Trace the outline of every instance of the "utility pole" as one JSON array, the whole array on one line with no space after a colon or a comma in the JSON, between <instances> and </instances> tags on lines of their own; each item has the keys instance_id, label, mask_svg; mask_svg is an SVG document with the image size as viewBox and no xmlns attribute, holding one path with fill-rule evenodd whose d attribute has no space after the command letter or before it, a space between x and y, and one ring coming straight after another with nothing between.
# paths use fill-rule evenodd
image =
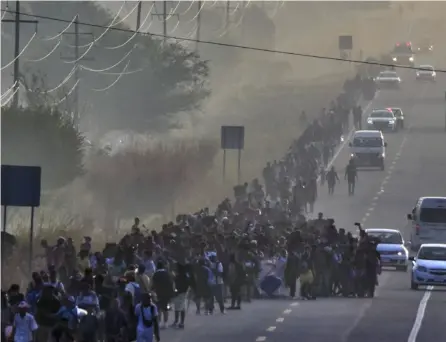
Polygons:
<instances>
[{"instance_id":1,"label":"utility pole","mask_svg":"<svg viewBox=\"0 0 446 342\"><path fill-rule=\"evenodd\" d=\"M15 56L14 65L14 70L13 74L14 80L14 92L13 90L14 95L12 104L13 108L17 108L19 103L19 92L20 66L19 60L20 48L20 24L36 24L36 32L37 28L38 20L20 20L20 1L16 1L15 16L15 20L6 19L2 20L2 23L15 23L15 37L14 58Z\"/></svg>"},{"instance_id":2,"label":"utility pole","mask_svg":"<svg viewBox=\"0 0 446 342\"><path fill-rule=\"evenodd\" d=\"M163 33L164 43L166 42L167 36L167 1L163 1Z\"/></svg>"},{"instance_id":3,"label":"utility pole","mask_svg":"<svg viewBox=\"0 0 446 342\"><path fill-rule=\"evenodd\" d=\"M141 18L142 2L143 1L139 1L138 5L137 14L136 30L137 32L140 28Z\"/></svg>"},{"instance_id":4,"label":"utility pole","mask_svg":"<svg viewBox=\"0 0 446 342\"><path fill-rule=\"evenodd\" d=\"M227 32L231 23L231 10L235 11L233 12L237 11L238 7L238 6L233 7L232 5L231 7L231 2L232 1L228 0L226 1L226 5L222 6L217 6L213 8L217 8L224 9L225 11L225 32Z\"/></svg>"},{"instance_id":5,"label":"utility pole","mask_svg":"<svg viewBox=\"0 0 446 342\"><path fill-rule=\"evenodd\" d=\"M75 61L75 69L74 74L75 78L75 82L78 83L79 79L79 61L80 63L79 56L80 56L79 49L79 35L88 35L94 38L93 33L90 32L86 33L79 33L79 21L77 15L74 22L74 32L66 32L62 34L67 35L74 35L75 39L75 45L74 43L75 53L74 57L65 57L61 56L61 60ZM79 83L74 90L74 103L75 107L74 112L74 123L77 128L80 122L79 101ZM83 57L81 60L93 61L94 59L90 57Z\"/></svg>"},{"instance_id":6,"label":"utility pole","mask_svg":"<svg viewBox=\"0 0 446 342\"><path fill-rule=\"evenodd\" d=\"M179 19L179 14L173 13L167 13L167 5L168 1L163 1L163 12L161 13L157 13L155 5L155 13L150 14L153 16L160 17L161 17L163 21L163 39L165 43L167 39L167 28L168 14L170 18L171 17L176 17L178 21Z\"/></svg>"},{"instance_id":7,"label":"utility pole","mask_svg":"<svg viewBox=\"0 0 446 342\"><path fill-rule=\"evenodd\" d=\"M198 3L197 23L196 36L196 51L198 51L200 37L201 21L201 14L202 4L201 0L199 0Z\"/></svg>"},{"instance_id":8,"label":"utility pole","mask_svg":"<svg viewBox=\"0 0 446 342\"><path fill-rule=\"evenodd\" d=\"M230 12L231 8L230 4L230 0L227 0L226 5L226 11L225 26L225 30L228 30L230 22Z\"/></svg>"}]
</instances>

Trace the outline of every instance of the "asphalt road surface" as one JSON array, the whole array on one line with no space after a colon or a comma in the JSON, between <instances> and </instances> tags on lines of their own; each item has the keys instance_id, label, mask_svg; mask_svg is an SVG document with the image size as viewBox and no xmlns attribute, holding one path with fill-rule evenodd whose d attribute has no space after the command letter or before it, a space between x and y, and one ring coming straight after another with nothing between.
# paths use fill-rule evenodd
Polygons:
<instances>
[{"instance_id":1,"label":"asphalt road surface","mask_svg":"<svg viewBox=\"0 0 446 342\"><path fill-rule=\"evenodd\" d=\"M307 342L369 342L403 342L446 341L446 289L421 290L417 291L410 290L410 273L391 271L383 271L375 299L322 298L312 301L272 300L259 300L244 305L241 311L230 312L226 315L195 316L195 309L191 306L186 322L186 329L182 331L171 329L162 331L162 339L171 342L240 342L259 341L284 342L300 340ZM385 170L360 170L355 196L348 196L347 185L343 173L350 155L347 142L340 150L333 162L342 181L336 188L333 196L329 196L325 187L319 189L319 197L315 212L322 211L326 216L335 218L337 227L354 231L353 222L361 222L365 228L388 228L399 229L408 241L410 230L406 216L412 209L418 197L424 196L446 195L446 159L445 102L446 75L440 74L436 84L415 82L415 71L402 71L401 75L403 82L402 90L381 90L373 102L362 107L369 109L394 106L401 107L406 117L406 129L396 133L386 133L385 137L388 144Z\"/></svg>"}]
</instances>

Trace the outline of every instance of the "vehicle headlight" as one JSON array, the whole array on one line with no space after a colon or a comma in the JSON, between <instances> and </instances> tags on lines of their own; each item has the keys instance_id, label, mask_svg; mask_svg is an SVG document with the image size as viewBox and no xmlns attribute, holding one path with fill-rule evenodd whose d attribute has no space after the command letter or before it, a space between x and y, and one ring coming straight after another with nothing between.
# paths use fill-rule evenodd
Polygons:
<instances>
[{"instance_id":1,"label":"vehicle headlight","mask_svg":"<svg viewBox=\"0 0 446 342\"><path fill-rule=\"evenodd\" d=\"M396 254L399 256L401 256L406 255L404 254L406 253L401 251Z\"/></svg>"},{"instance_id":2,"label":"vehicle headlight","mask_svg":"<svg viewBox=\"0 0 446 342\"><path fill-rule=\"evenodd\" d=\"M395 120L389 120L389 124L393 125L395 122Z\"/></svg>"},{"instance_id":3,"label":"vehicle headlight","mask_svg":"<svg viewBox=\"0 0 446 342\"><path fill-rule=\"evenodd\" d=\"M367 122L369 124L373 124L373 121L370 119L368 119Z\"/></svg>"},{"instance_id":4,"label":"vehicle headlight","mask_svg":"<svg viewBox=\"0 0 446 342\"><path fill-rule=\"evenodd\" d=\"M409 61L413 62L414 58L412 56L411 58L410 56Z\"/></svg>"},{"instance_id":5,"label":"vehicle headlight","mask_svg":"<svg viewBox=\"0 0 446 342\"><path fill-rule=\"evenodd\" d=\"M417 266L416 269L421 272L427 272L427 268L422 266Z\"/></svg>"},{"instance_id":6,"label":"vehicle headlight","mask_svg":"<svg viewBox=\"0 0 446 342\"><path fill-rule=\"evenodd\" d=\"M395 57L392 58L393 61L397 61L397 58Z\"/></svg>"},{"instance_id":7,"label":"vehicle headlight","mask_svg":"<svg viewBox=\"0 0 446 342\"><path fill-rule=\"evenodd\" d=\"M418 71L416 74L416 76L419 76L420 75Z\"/></svg>"},{"instance_id":8,"label":"vehicle headlight","mask_svg":"<svg viewBox=\"0 0 446 342\"><path fill-rule=\"evenodd\" d=\"M351 158L355 157L355 154L353 153L352 152L350 156Z\"/></svg>"}]
</instances>

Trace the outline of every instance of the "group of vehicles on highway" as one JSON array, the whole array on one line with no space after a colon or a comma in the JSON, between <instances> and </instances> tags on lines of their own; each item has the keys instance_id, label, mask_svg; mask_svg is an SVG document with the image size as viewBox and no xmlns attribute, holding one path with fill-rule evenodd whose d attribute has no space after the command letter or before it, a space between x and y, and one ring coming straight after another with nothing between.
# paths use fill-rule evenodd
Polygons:
<instances>
[{"instance_id":1,"label":"group of vehicles on highway","mask_svg":"<svg viewBox=\"0 0 446 342\"><path fill-rule=\"evenodd\" d=\"M405 128L404 122L405 118L402 109L397 107L391 107L393 108L377 109L373 109L367 119L367 130L359 130L354 133L352 141L349 143L351 156L355 163L356 167L378 167L383 171L385 168L385 160L387 143L383 134L383 132L396 132Z\"/></svg>"},{"instance_id":2,"label":"group of vehicles on highway","mask_svg":"<svg viewBox=\"0 0 446 342\"><path fill-rule=\"evenodd\" d=\"M380 256L381 263L381 267L389 267L396 268L396 270L406 272L412 264L411 272L410 285L411 290L416 290L421 286L446 286L446 243L436 243L446 241L446 197L420 197L408 218L411 222L411 232L409 241L405 241L400 231L395 229L375 228L365 229L367 235L378 241L377 250ZM416 252L416 256L410 256L410 250Z\"/></svg>"},{"instance_id":3,"label":"group of vehicles on highway","mask_svg":"<svg viewBox=\"0 0 446 342\"><path fill-rule=\"evenodd\" d=\"M421 286L446 286L446 197L421 197L417 201L411 213L407 215L410 225L410 236L409 241L405 241L400 231L395 229L375 228L366 229L367 234L378 241L377 250L380 255L381 266L396 268L396 270L406 272L411 265L410 288L415 291ZM367 119L367 130L359 130L355 132L350 143L351 157L355 162L356 166L376 166L384 170L387 143L382 132L396 132L404 128L405 117L401 108L392 107L381 109L373 109ZM429 53L433 51L433 46L429 41L425 41L414 49L410 42L396 44L391 54L392 62L398 65L415 67L415 53ZM403 82L393 66L390 70L381 71L374 79L378 89L398 89ZM437 74L434 67L426 64L416 68L416 81L422 81L435 82ZM410 256L410 251L415 252L415 256Z\"/></svg>"},{"instance_id":4,"label":"group of vehicles on highway","mask_svg":"<svg viewBox=\"0 0 446 342\"><path fill-rule=\"evenodd\" d=\"M432 52L433 48L433 45L426 41L414 49L411 42L397 43L391 53L392 64L402 66L415 67L415 53L425 53ZM381 71L378 76L374 79L376 84L379 89L399 89L403 81L393 66L388 70ZM436 73L435 69L432 65L424 64L416 68L416 81L423 81L436 82Z\"/></svg>"}]
</instances>

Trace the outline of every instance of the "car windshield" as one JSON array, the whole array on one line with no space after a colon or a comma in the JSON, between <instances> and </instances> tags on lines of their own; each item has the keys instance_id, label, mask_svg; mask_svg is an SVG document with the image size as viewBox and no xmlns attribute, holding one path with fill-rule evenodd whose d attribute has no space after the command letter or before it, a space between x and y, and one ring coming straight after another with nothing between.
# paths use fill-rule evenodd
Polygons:
<instances>
[{"instance_id":1,"label":"car windshield","mask_svg":"<svg viewBox=\"0 0 446 342\"><path fill-rule=\"evenodd\" d=\"M434 70L432 66L420 66L419 71L432 71Z\"/></svg>"},{"instance_id":2,"label":"car windshield","mask_svg":"<svg viewBox=\"0 0 446 342\"><path fill-rule=\"evenodd\" d=\"M409 44L409 46L406 44L398 44L400 45L396 45L393 51L394 53L401 54L411 54L412 52L412 48Z\"/></svg>"},{"instance_id":3,"label":"car windshield","mask_svg":"<svg viewBox=\"0 0 446 342\"><path fill-rule=\"evenodd\" d=\"M390 72L386 71L388 72L381 72L379 76L382 77L396 78L397 76L396 72Z\"/></svg>"},{"instance_id":4,"label":"car windshield","mask_svg":"<svg viewBox=\"0 0 446 342\"><path fill-rule=\"evenodd\" d=\"M358 147L381 147L383 146L383 142L381 138L379 137L373 137L361 138L357 137L359 138L354 138L353 145L353 146Z\"/></svg>"},{"instance_id":5,"label":"car windshield","mask_svg":"<svg viewBox=\"0 0 446 342\"><path fill-rule=\"evenodd\" d=\"M389 111L374 111L376 112L372 112L370 115L371 118L391 118L393 117L393 113Z\"/></svg>"},{"instance_id":6,"label":"car windshield","mask_svg":"<svg viewBox=\"0 0 446 342\"><path fill-rule=\"evenodd\" d=\"M403 242L401 234L396 232L373 231L367 231L367 235L376 239L381 243L386 244L396 244L400 245L404 243Z\"/></svg>"},{"instance_id":7,"label":"car windshield","mask_svg":"<svg viewBox=\"0 0 446 342\"><path fill-rule=\"evenodd\" d=\"M446 248L442 247L422 247L419 252L417 257L418 259L429 260L442 261L446 261Z\"/></svg>"},{"instance_id":8,"label":"car windshield","mask_svg":"<svg viewBox=\"0 0 446 342\"><path fill-rule=\"evenodd\" d=\"M446 208L422 208L420 211L420 220L421 222L432 223L442 223L446 225Z\"/></svg>"}]
</instances>

